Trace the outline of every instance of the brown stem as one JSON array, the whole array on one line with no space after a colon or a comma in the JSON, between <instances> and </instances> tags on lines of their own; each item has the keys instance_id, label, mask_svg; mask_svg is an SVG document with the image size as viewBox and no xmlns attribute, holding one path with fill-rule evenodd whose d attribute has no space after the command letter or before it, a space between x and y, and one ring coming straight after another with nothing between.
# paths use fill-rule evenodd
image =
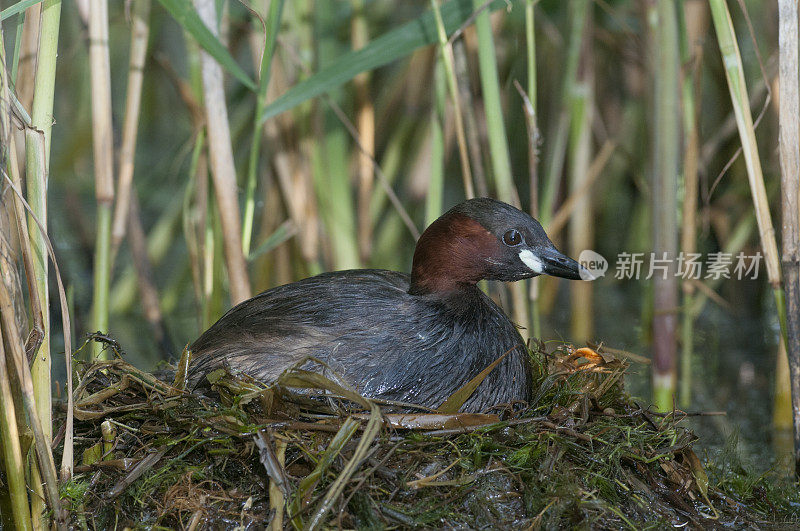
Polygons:
<instances>
[{"instance_id":1,"label":"brown stem","mask_svg":"<svg viewBox=\"0 0 800 531\"><path fill-rule=\"evenodd\" d=\"M228 271L231 297L231 303L236 304L250 298L251 292L246 263L242 249L241 220L237 194L237 184L223 82L223 74L221 66L206 52L201 50L202 75L205 111L208 135L209 155L215 192L222 229L226 263ZM216 24L216 9L214 0L195 0L195 5L201 18L215 36L219 34Z\"/></svg>"},{"instance_id":2,"label":"brown stem","mask_svg":"<svg viewBox=\"0 0 800 531\"><path fill-rule=\"evenodd\" d=\"M23 402L28 415L29 425L34 433L38 469L43 478L44 490L48 504L55 515L60 528L64 528L64 515L61 509L58 491L58 481L49 438L45 433L36 408L32 376L24 354L22 337L15 321L13 303L8 286L11 264L3 257L8 256L8 249L0 249L0 271L2 277L0 281L0 319L4 335L10 348L9 354L21 386L23 397ZM5 241L0 237L0 247L4 247Z\"/></svg>"},{"instance_id":3,"label":"brown stem","mask_svg":"<svg viewBox=\"0 0 800 531\"><path fill-rule=\"evenodd\" d=\"M370 88L370 76L369 72L363 72L353 79L356 101L356 121L358 134L364 151L358 155L358 240L361 261L368 264L372 251L372 238L373 226L370 211L370 206L374 183L374 171L372 161L375 149L375 125L374 106L369 94ZM353 0L354 15L352 19L352 44L354 50L360 49L368 43L368 30L364 10L363 0Z\"/></svg>"},{"instance_id":4,"label":"brown stem","mask_svg":"<svg viewBox=\"0 0 800 531\"><path fill-rule=\"evenodd\" d=\"M134 170L134 164L140 109L143 74L149 31L148 21L150 8L150 0L140 0L134 4L135 8L132 19L130 55L125 116L123 127L118 170L119 178L116 202L114 210L112 226L112 257L116 256L117 251L125 234L128 218L131 192Z\"/></svg>"},{"instance_id":5,"label":"brown stem","mask_svg":"<svg viewBox=\"0 0 800 531\"><path fill-rule=\"evenodd\" d=\"M787 339L786 346L789 362L794 426L795 473L800 477L800 241L800 213L798 209L798 192L800 188L800 114L800 88L797 74L800 63L798 47L798 24L800 20L797 2L790 0L779 0L779 30L780 82L779 115L780 121L779 146L782 175L782 262L786 295L786 323Z\"/></svg>"}]
</instances>

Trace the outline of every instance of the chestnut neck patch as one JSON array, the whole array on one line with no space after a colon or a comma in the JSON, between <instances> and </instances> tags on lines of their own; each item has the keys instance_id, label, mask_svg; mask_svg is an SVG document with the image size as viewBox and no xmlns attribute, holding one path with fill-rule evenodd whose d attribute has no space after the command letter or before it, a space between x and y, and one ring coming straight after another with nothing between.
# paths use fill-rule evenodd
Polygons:
<instances>
[{"instance_id":1,"label":"chestnut neck patch","mask_svg":"<svg viewBox=\"0 0 800 531\"><path fill-rule=\"evenodd\" d=\"M409 293L415 295L438 293L444 294L454 292L474 285L487 274L487 260L500 253L498 239L475 220L463 214L455 213L438 218L420 237L414 254Z\"/></svg>"}]
</instances>

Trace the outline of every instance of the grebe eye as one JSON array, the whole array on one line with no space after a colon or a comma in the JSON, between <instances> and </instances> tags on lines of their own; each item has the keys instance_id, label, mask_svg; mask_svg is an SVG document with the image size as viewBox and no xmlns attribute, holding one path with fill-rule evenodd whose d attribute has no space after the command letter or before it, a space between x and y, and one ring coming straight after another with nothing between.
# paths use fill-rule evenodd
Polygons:
<instances>
[{"instance_id":1,"label":"grebe eye","mask_svg":"<svg viewBox=\"0 0 800 531\"><path fill-rule=\"evenodd\" d=\"M506 245L513 246L519 245L522 241L521 235L516 229L512 229L504 233L503 240Z\"/></svg>"}]
</instances>

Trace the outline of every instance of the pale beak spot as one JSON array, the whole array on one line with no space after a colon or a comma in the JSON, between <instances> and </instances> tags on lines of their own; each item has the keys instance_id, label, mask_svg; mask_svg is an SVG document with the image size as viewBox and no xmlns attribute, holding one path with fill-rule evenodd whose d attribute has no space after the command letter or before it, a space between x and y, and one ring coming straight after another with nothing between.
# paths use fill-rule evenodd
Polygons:
<instances>
[{"instance_id":1,"label":"pale beak spot","mask_svg":"<svg viewBox=\"0 0 800 531\"><path fill-rule=\"evenodd\" d=\"M537 274L542 274L544 271L544 265L542 261L538 258L529 250L525 249L525 250L520 251L519 256L520 260L530 269Z\"/></svg>"}]
</instances>

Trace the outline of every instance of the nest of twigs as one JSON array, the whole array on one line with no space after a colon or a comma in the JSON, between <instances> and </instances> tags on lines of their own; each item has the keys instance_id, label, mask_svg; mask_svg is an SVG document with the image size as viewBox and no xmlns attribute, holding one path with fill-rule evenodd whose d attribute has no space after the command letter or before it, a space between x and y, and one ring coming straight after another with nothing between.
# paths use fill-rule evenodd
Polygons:
<instances>
[{"instance_id":1,"label":"nest of twigs","mask_svg":"<svg viewBox=\"0 0 800 531\"><path fill-rule=\"evenodd\" d=\"M634 528L669 525L753 527L783 516L771 501L758 502L756 483L751 484L749 500L712 481L691 446L696 437L679 424L682 413L658 414L641 407L623 391L624 362L597 351L561 345L549 352L539 343L532 350L539 390L527 406L501 408L485 414L393 413L320 375L292 369L269 389L245 376L219 371L210 375L207 395L183 391L175 381L166 382L123 361L117 346L110 344L116 358L83 366L75 396L75 476L63 491L75 524L84 527L254 528L385 527L428 526L482 528L552 527L579 524L593 527ZM176 381L186 372L178 367Z\"/></svg>"}]
</instances>

